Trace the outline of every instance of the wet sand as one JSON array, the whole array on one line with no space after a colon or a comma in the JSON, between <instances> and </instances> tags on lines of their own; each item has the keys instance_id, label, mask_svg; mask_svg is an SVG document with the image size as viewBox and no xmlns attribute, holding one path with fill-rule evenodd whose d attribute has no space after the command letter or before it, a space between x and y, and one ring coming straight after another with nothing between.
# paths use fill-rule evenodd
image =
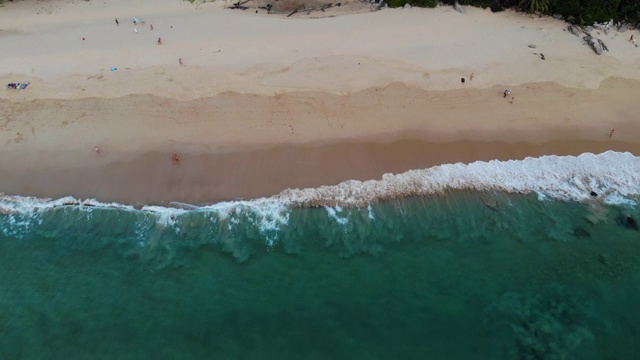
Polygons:
<instances>
[{"instance_id":1,"label":"wet sand","mask_svg":"<svg viewBox=\"0 0 640 360\"><path fill-rule=\"evenodd\" d=\"M640 154L640 144L615 141L555 141L541 144L470 141L435 143L416 140L402 140L388 144L372 143L343 143L312 146L289 146L243 152L212 154L184 154L176 164L167 153L130 154L128 161L111 162L102 166L62 167L40 166L3 173L1 184L6 193L55 198L72 194L79 198L95 198L104 202L115 202L138 205L147 204L168 204L173 201L194 204L206 204L229 200L250 199L274 195L287 188L303 188L334 184L344 181L378 179L385 173L400 173L413 169L420 169L447 163L519 159L548 155L578 155L585 152L599 153L610 150Z\"/></svg>"}]
</instances>

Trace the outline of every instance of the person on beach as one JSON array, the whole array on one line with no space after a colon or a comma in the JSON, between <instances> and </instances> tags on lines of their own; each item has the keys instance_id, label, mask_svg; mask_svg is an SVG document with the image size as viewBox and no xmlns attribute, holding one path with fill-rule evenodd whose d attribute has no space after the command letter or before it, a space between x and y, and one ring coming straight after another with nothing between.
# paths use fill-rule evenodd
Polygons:
<instances>
[{"instance_id":1,"label":"person on beach","mask_svg":"<svg viewBox=\"0 0 640 360\"><path fill-rule=\"evenodd\" d=\"M173 154L172 156L171 154L171 159L174 164L179 164L180 160L178 154Z\"/></svg>"},{"instance_id":2,"label":"person on beach","mask_svg":"<svg viewBox=\"0 0 640 360\"><path fill-rule=\"evenodd\" d=\"M119 22L117 18L115 18L115 22L117 26L118 25L119 27Z\"/></svg>"},{"instance_id":3,"label":"person on beach","mask_svg":"<svg viewBox=\"0 0 640 360\"><path fill-rule=\"evenodd\" d=\"M179 58L179 64L180 66L184 66L184 64L182 58Z\"/></svg>"},{"instance_id":4,"label":"person on beach","mask_svg":"<svg viewBox=\"0 0 640 360\"><path fill-rule=\"evenodd\" d=\"M609 139L610 138L614 135L615 129L612 129L609 135Z\"/></svg>"},{"instance_id":5,"label":"person on beach","mask_svg":"<svg viewBox=\"0 0 640 360\"><path fill-rule=\"evenodd\" d=\"M95 146L95 151L98 155L99 154L101 153L101 149L97 146Z\"/></svg>"},{"instance_id":6,"label":"person on beach","mask_svg":"<svg viewBox=\"0 0 640 360\"><path fill-rule=\"evenodd\" d=\"M630 38L630 42L635 45L636 40L634 35L632 34Z\"/></svg>"},{"instance_id":7,"label":"person on beach","mask_svg":"<svg viewBox=\"0 0 640 360\"><path fill-rule=\"evenodd\" d=\"M160 36L157 41L158 46L159 45L162 45L162 41Z\"/></svg>"},{"instance_id":8,"label":"person on beach","mask_svg":"<svg viewBox=\"0 0 640 360\"><path fill-rule=\"evenodd\" d=\"M153 24L150 24L150 30L154 30Z\"/></svg>"},{"instance_id":9,"label":"person on beach","mask_svg":"<svg viewBox=\"0 0 640 360\"><path fill-rule=\"evenodd\" d=\"M511 94L511 89L506 89L505 91L504 89L503 96L505 98L509 95Z\"/></svg>"}]
</instances>

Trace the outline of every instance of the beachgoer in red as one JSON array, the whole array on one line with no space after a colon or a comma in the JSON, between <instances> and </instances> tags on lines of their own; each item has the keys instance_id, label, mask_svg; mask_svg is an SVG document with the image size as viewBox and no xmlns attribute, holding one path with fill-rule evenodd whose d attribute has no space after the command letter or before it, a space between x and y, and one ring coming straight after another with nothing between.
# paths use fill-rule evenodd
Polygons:
<instances>
[{"instance_id":1,"label":"beachgoer in red","mask_svg":"<svg viewBox=\"0 0 640 360\"><path fill-rule=\"evenodd\" d=\"M178 154L174 154L171 156L171 160L175 163L179 163L180 160Z\"/></svg>"}]
</instances>

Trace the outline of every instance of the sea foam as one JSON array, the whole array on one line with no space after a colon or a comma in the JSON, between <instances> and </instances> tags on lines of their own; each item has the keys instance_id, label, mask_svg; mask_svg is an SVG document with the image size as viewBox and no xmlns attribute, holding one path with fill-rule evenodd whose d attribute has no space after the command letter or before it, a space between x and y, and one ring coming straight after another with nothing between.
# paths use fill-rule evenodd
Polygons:
<instances>
[{"instance_id":1,"label":"sea foam","mask_svg":"<svg viewBox=\"0 0 640 360\"><path fill-rule=\"evenodd\" d=\"M350 206L365 207L372 202L406 197L437 194L452 190L499 191L510 193L540 193L539 198L550 197L558 200L583 202L597 200L610 204L636 204L633 198L640 195L640 158L627 153L609 151L597 155L586 153L576 156L546 156L521 160L478 162L467 164L460 163L443 165L421 170L412 170L398 175L386 174L379 180L360 181L350 180L337 185L303 189L287 189L273 198L295 206Z\"/></svg>"},{"instance_id":2,"label":"sea foam","mask_svg":"<svg viewBox=\"0 0 640 360\"><path fill-rule=\"evenodd\" d=\"M96 208L108 208L156 214L158 222L168 226L175 223L176 218L186 213L201 212L211 212L222 218L229 218L230 227L234 217L241 213L251 213L256 225L264 232L277 232L280 226L288 222L288 209L295 207L325 207L328 213L339 220L340 207L367 207L373 202L416 196L440 194L450 190L500 191L510 193L537 193L539 199L551 198L559 200L580 202L599 201L609 204L637 205L634 199L640 196L640 158L628 153L608 151L597 155L586 153L576 156L547 156L517 160L448 164L420 170L413 170L400 174L386 174L379 180L358 181L350 180L331 186L301 189L288 189L272 197L243 201L222 202L205 206L194 206L179 203L176 207L168 206L145 206L137 210L132 206L114 203L105 203L91 199L81 200L70 197L51 199L6 195L0 195L0 214L23 214L31 212L41 212L65 206L74 206L87 211Z\"/></svg>"}]
</instances>

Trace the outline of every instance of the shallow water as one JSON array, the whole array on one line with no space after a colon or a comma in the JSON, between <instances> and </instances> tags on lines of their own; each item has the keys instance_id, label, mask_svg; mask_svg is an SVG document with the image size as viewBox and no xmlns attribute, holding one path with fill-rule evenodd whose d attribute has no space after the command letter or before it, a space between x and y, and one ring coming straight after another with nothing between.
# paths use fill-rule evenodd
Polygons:
<instances>
[{"instance_id":1,"label":"shallow water","mask_svg":"<svg viewBox=\"0 0 640 360\"><path fill-rule=\"evenodd\" d=\"M498 192L454 191L445 194L374 203L365 208L280 208L267 215L238 205L226 210L192 210L170 215L130 209L71 206L0 216L0 346L5 359L212 359L354 358L515 359L632 359L639 351L640 312L636 300L640 295L640 234L626 218L640 219L640 211L633 205L608 205L552 200L539 196Z\"/></svg>"}]
</instances>

